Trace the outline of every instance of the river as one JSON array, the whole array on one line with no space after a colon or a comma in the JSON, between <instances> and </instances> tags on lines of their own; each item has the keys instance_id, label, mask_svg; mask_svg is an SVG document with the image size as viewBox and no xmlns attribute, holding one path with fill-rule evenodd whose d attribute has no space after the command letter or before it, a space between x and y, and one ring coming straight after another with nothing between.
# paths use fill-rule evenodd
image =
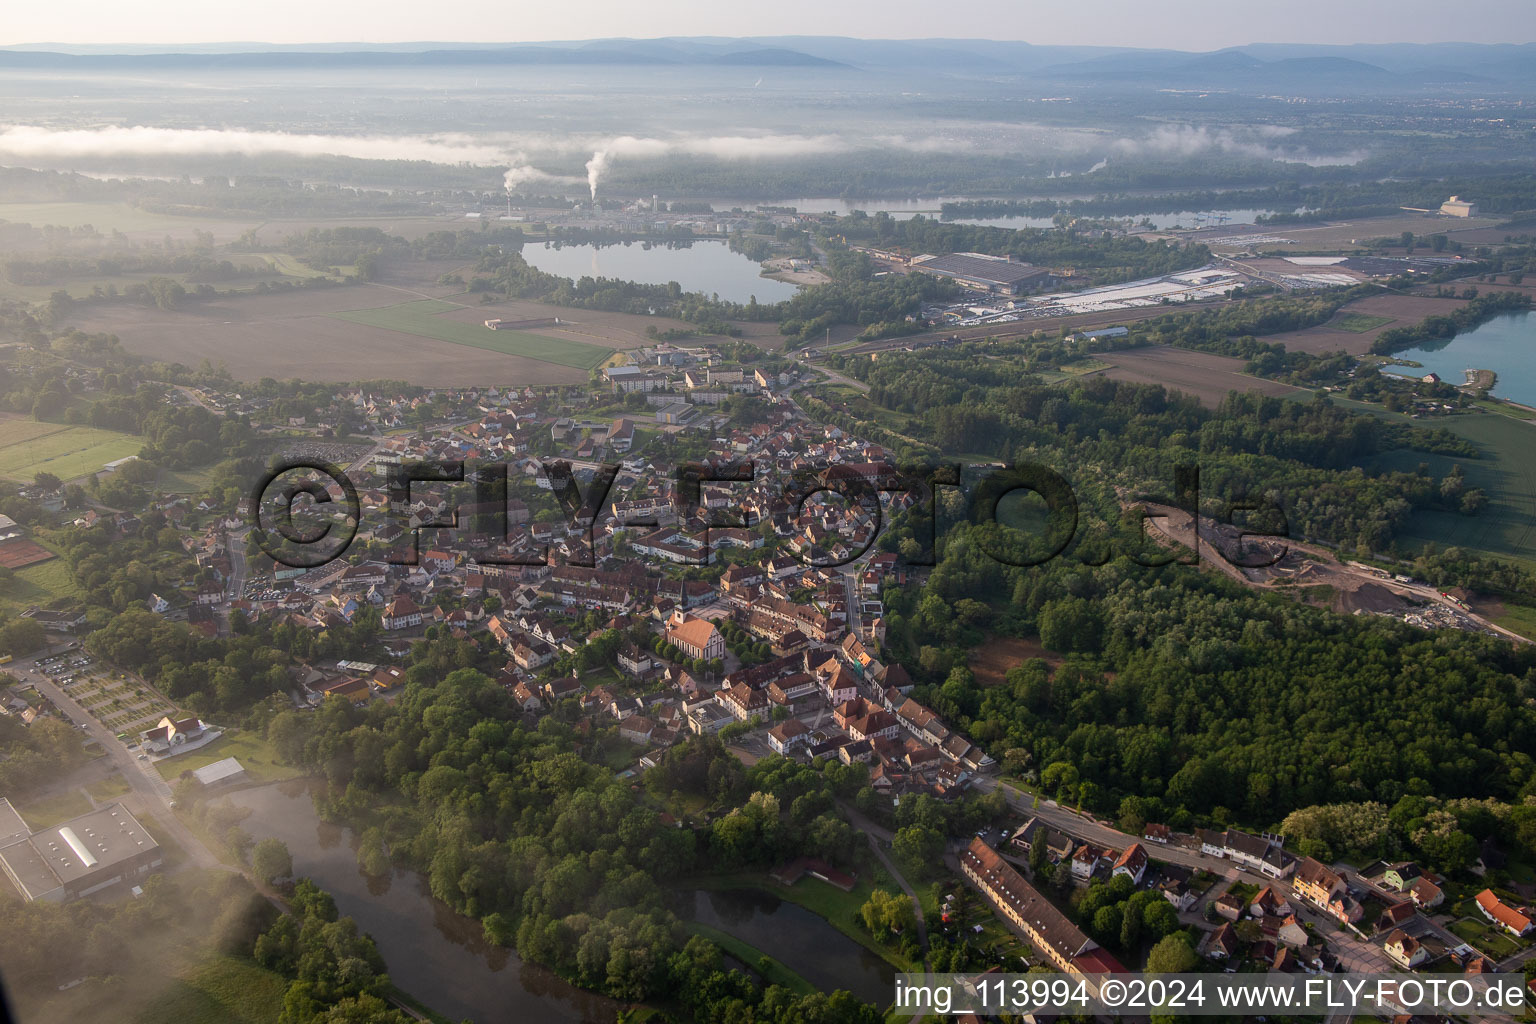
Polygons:
<instances>
[{"instance_id":1,"label":"river","mask_svg":"<svg viewBox=\"0 0 1536 1024\"><path fill-rule=\"evenodd\" d=\"M1489 369L1497 374L1493 395L1524 405L1536 406L1536 313L1522 311L1498 316L1452 338L1393 353L1394 357L1419 363L1423 368L1385 367L1389 371L1417 377L1433 372L1449 384L1461 385L1465 369Z\"/></svg>"},{"instance_id":2,"label":"river","mask_svg":"<svg viewBox=\"0 0 1536 1024\"><path fill-rule=\"evenodd\" d=\"M707 240L673 248L661 243L624 243L612 245L566 244L560 246L528 243L520 251L529 264L548 273L578 279L584 276L613 278L650 284L678 283L684 291L718 295L723 300L746 304L753 295L761 303L777 302L795 295L797 285L761 276L760 264L730 249L725 241Z\"/></svg>"},{"instance_id":3,"label":"river","mask_svg":"<svg viewBox=\"0 0 1536 1024\"><path fill-rule=\"evenodd\" d=\"M397 868L389 878L370 878L356 866L356 838L350 829L320 820L310 794L323 783L300 779L232 792L229 801L252 812L242 825L255 839L274 837L284 841L292 855L296 875L309 877L333 895L341 913L352 917L376 940L392 980L405 992L452 1020L470 1019L479 1024L522 1024L536 1021L605 1024L614 1020L619 1003L573 986L541 966L525 963L512 951L486 943L480 924L431 896L424 876ZM768 953L824 991L847 989L859 998L884 1007L892 998L894 972L890 965L806 909L755 888L717 891L685 890L678 893L674 911L680 916L721 930Z\"/></svg>"},{"instance_id":4,"label":"river","mask_svg":"<svg viewBox=\"0 0 1536 1024\"><path fill-rule=\"evenodd\" d=\"M256 838L277 837L289 847L297 875L307 876L333 895L341 914L351 916L376 940L392 980L405 992L452 1020L472 1019L477 1024L522 1024L537 1021L612 1024L619 1004L600 995L580 990L542 967L522 962L513 952L487 943L478 922L459 914L430 895L424 876L397 869L389 879L373 879L361 872L356 864L356 842L351 830L320 820L310 795L314 782L299 780L242 790L228 797L235 804L253 811L242 826Z\"/></svg>"}]
</instances>

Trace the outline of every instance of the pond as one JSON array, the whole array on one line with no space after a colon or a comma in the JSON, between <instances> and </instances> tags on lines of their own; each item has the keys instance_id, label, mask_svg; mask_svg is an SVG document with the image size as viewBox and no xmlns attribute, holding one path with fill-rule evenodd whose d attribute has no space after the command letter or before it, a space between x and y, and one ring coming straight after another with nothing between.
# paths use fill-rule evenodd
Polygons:
<instances>
[{"instance_id":1,"label":"pond","mask_svg":"<svg viewBox=\"0 0 1536 1024\"><path fill-rule=\"evenodd\" d=\"M681 890L675 911L679 916L718 929L768 954L824 992L846 989L855 996L880 1008L889 1005L893 998L895 969L880 957L835 929L829 922L814 913L769 892L755 889ZM811 879L798 884L825 884Z\"/></svg>"},{"instance_id":2,"label":"pond","mask_svg":"<svg viewBox=\"0 0 1536 1024\"><path fill-rule=\"evenodd\" d=\"M1433 372L1448 384L1461 385L1466 369L1488 369L1497 374L1493 395L1524 405L1536 406L1536 320L1533 312L1523 311L1498 316L1452 338L1393 353L1394 357L1419 363L1422 368L1384 367L1387 371L1417 377Z\"/></svg>"},{"instance_id":3,"label":"pond","mask_svg":"<svg viewBox=\"0 0 1536 1024\"><path fill-rule=\"evenodd\" d=\"M457 913L430 895L425 879L414 872L395 870L391 878L375 879L362 873L356 864L356 841L350 830L319 819L310 794L317 782L297 780L235 792L228 799L253 812L242 826L256 838L277 837L289 847L297 875L307 876L333 895L341 913L356 918L360 928L374 937L396 986L451 1020L471 1019L479 1024L508 1024L537 1021L612 1024L619 1004L575 987L541 966L524 963L511 951L486 943L479 922Z\"/></svg>"},{"instance_id":4,"label":"pond","mask_svg":"<svg viewBox=\"0 0 1536 1024\"><path fill-rule=\"evenodd\" d=\"M546 272L575 279L585 276L611 278L650 284L678 283L684 291L718 295L723 300L746 304L754 295L761 304L776 302L792 297L798 289L792 284L761 276L760 264L739 253L731 251L725 241L707 240L674 247L659 243L632 242L613 245L571 244L557 246L535 243L525 244L520 252L530 265Z\"/></svg>"}]
</instances>

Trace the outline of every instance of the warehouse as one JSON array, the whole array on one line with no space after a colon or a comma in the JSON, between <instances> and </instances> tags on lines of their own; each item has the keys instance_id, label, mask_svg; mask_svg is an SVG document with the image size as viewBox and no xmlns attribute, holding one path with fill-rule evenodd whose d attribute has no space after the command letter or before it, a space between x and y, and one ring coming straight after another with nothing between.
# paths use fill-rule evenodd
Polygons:
<instances>
[{"instance_id":1,"label":"warehouse","mask_svg":"<svg viewBox=\"0 0 1536 1024\"><path fill-rule=\"evenodd\" d=\"M914 258L911 265L914 270L952 279L966 288L997 294L1015 295L1046 286L1051 280L1050 271L1007 257L991 256L975 253L955 253L941 256L921 256Z\"/></svg>"},{"instance_id":2,"label":"warehouse","mask_svg":"<svg viewBox=\"0 0 1536 1024\"><path fill-rule=\"evenodd\" d=\"M0 797L0 867L24 900L61 902L92 894L120 881L136 880L160 866L163 860L160 846L126 808L118 802L33 834L7 800Z\"/></svg>"}]
</instances>

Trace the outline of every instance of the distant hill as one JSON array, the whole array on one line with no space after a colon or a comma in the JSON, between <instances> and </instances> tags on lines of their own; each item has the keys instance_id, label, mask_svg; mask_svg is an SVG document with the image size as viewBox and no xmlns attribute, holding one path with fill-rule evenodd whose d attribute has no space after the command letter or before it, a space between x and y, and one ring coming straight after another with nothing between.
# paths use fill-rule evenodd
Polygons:
<instances>
[{"instance_id":1,"label":"distant hill","mask_svg":"<svg viewBox=\"0 0 1536 1024\"><path fill-rule=\"evenodd\" d=\"M75 46L38 44L0 49L0 68L92 70L138 69L345 68L515 65L761 67L872 71L949 77L1002 76L1089 88L1188 88L1350 92L1421 91L1439 86L1500 86L1507 92L1536 93L1536 44L1367 44L1340 46L1259 43L1200 54L1178 50L1083 46L1040 46L1020 41L981 39L883 40L809 36L769 36L748 38L704 37L623 38L514 44L443 42L380 44L351 43L287 45L230 42L193 46Z\"/></svg>"}]
</instances>

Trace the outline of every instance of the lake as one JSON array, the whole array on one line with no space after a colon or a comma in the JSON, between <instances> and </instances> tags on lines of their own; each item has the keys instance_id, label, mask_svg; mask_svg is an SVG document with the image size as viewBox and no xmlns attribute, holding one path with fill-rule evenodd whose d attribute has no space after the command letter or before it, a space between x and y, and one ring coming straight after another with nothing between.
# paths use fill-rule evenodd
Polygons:
<instances>
[{"instance_id":1,"label":"lake","mask_svg":"<svg viewBox=\"0 0 1536 1024\"><path fill-rule=\"evenodd\" d=\"M760 303L778 302L796 294L797 286L761 276L760 264L729 249L725 241L695 241L686 247L669 247L663 244L633 242L614 245L569 244L558 247L536 243L525 244L520 251L529 264L546 272L575 279L585 276L611 278L650 284L678 283L685 291L719 295L720 299L745 304L754 294Z\"/></svg>"},{"instance_id":2,"label":"lake","mask_svg":"<svg viewBox=\"0 0 1536 1024\"><path fill-rule=\"evenodd\" d=\"M1416 377L1433 372L1449 383L1457 385L1463 383L1465 369L1489 369L1497 374L1493 395L1525 405L1536 406L1536 318L1532 312L1522 311L1498 316L1470 330L1447 340L1428 343L1418 347L1393 353L1394 357L1421 363L1423 368L1385 367L1388 371Z\"/></svg>"},{"instance_id":3,"label":"lake","mask_svg":"<svg viewBox=\"0 0 1536 1024\"><path fill-rule=\"evenodd\" d=\"M1214 212L1227 219L1223 222L1212 221L1212 211L1180 211L1168 213L1094 214L1084 215L1091 219L1112 220L1133 220L1138 227L1145 220L1150 221L1154 230L1166 230L1173 228L1215 227L1254 224L1258 216L1274 214L1279 211L1265 209L1241 209ZM1052 218L1017 216L1005 216L989 218L957 218L946 223L954 223L1015 229L1024 228L1049 228L1055 226Z\"/></svg>"},{"instance_id":4,"label":"lake","mask_svg":"<svg viewBox=\"0 0 1536 1024\"><path fill-rule=\"evenodd\" d=\"M769 202L725 200L711 202L717 212L737 206L749 211L759 206L791 207L802 213L834 213L843 217L859 209L871 215L882 212L897 220L905 220L920 215L936 220L940 220L942 203L967 201L967 197L954 196L922 199L855 200L836 198L798 198ZM1193 210L1163 213L1095 214L1087 216L1108 220L1131 219L1139 224L1144 219L1150 220L1155 230L1164 230L1177 226L1196 228L1195 217L1209 218L1212 212L1225 216L1227 225L1252 224L1259 215L1271 215L1279 211L1267 209L1236 209L1223 211ZM1049 228L1055 226L1051 217L1000 216L979 218L957 218L946 223L1009 228ZM1063 203L1092 196L1056 197ZM1199 226L1207 226L1203 219Z\"/></svg>"},{"instance_id":5,"label":"lake","mask_svg":"<svg viewBox=\"0 0 1536 1024\"><path fill-rule=\"evenodd\" d=\"M619 1004L602 996L578 989L541 966L524 963L512 951L486 943L480 923L457 913L430 894L425 878L412 871L395 870L390 878L374 879L361 872L356 863L356 840L350 830L319 819L310 796L315 781L295 780L231 793L230 802L253 811L242 826L256 838L277 837L289 847L297 875L307 876L333 895L341 914L353 917L376 940L392 980L401 989L451 1020L471 1019L478 1024L519 1024L526 1021L612 1024Z\"/></svg>"},{"instance_id":6,"label":"lake","mask_svg":"<svg viewBox=\"0 0 1536 1024\"><path fill-rule=\"evenodd\" d=\"M895 969L880 957L835 929L829 922L805 908L759 889L733 889L725 890L688 890L679 893L679 904L673 909L679 916L719 929L771 956L824 992L847 989L855 996L880 1008L889 1005L893 998ZM825 883L809 879L798 884L820 885Z\"/></svg>"}]
</instances>

